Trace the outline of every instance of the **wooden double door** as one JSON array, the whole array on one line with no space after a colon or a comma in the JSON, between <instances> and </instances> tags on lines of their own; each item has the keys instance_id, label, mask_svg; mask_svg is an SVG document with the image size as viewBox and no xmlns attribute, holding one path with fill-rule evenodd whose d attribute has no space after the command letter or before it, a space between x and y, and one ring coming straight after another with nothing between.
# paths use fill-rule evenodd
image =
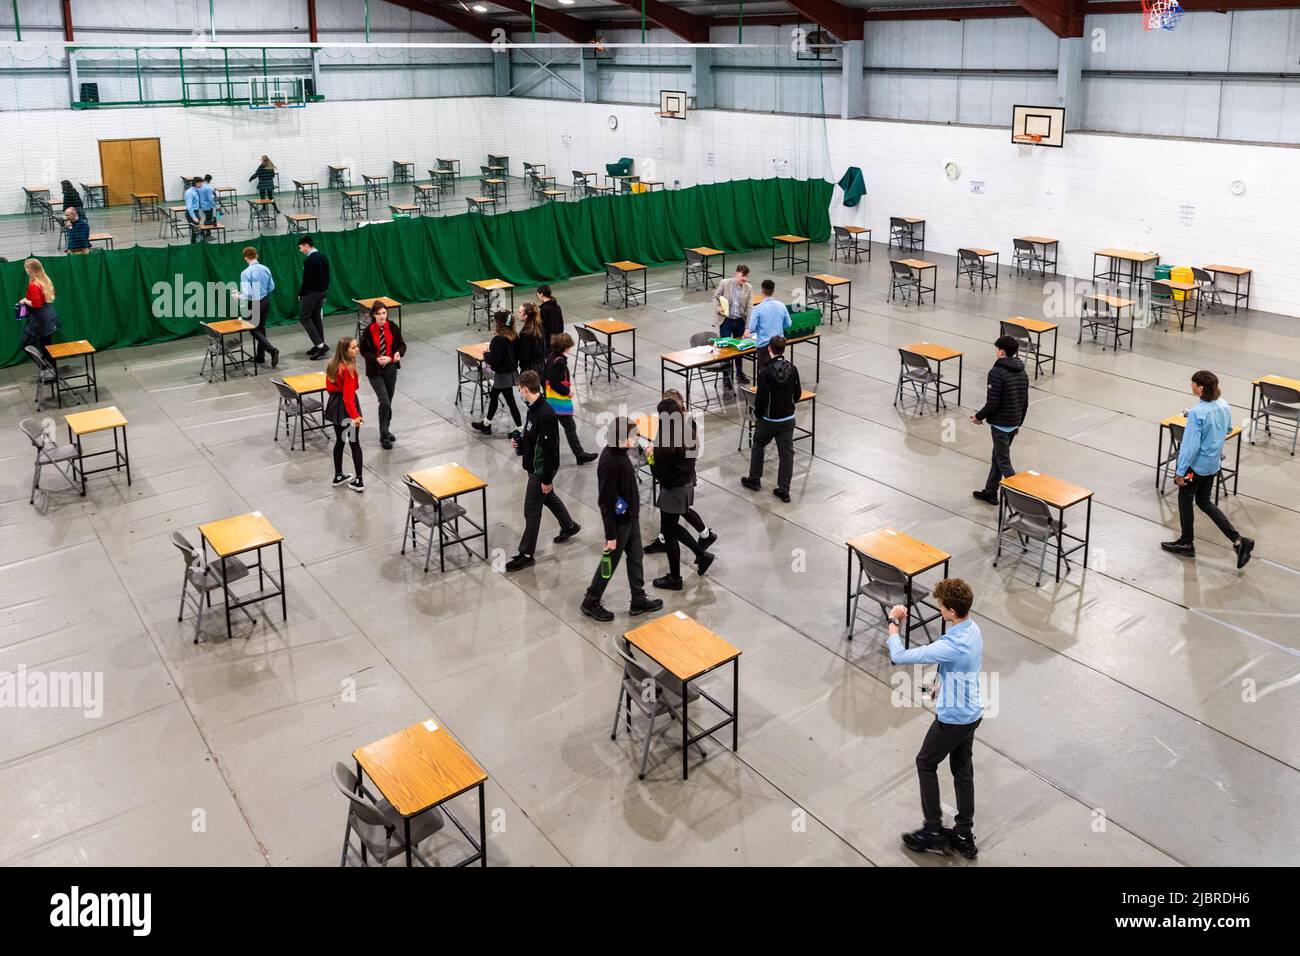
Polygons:
<instances>
[{"instance_id":1,"label":"wooden double door","mask_svg":"<svg viewBox=\"0 0 1300 956\"><path fill-rule=\"evenodd\" d=\"M155 138L99 140L99 149L102 180L105 186L107 203L111 206L131 203L131 194L154 193L162 199L165 195L163 189L160 140Z\"/></svg>"}]
</instances>

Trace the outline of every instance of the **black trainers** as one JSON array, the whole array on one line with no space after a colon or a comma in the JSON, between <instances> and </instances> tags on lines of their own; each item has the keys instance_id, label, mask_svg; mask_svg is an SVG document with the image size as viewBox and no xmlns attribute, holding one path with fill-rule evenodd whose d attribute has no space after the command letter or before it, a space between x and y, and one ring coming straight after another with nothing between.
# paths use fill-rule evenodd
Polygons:
<instances>
[{"instance_id":1,"label":"black trainers","mask_svg":"<svg viewBox=\"0 0 1300 956\"><path fill-rule=\"evenodd\" d=\"M657 611L663 608L664 602L660 599L656 598L652 598L647 595L643 595L639 597L633 597L629 609L629 613L634 616L649 612Z\"/></svg>"},{"instance_id":2,"label":"black trainers","mask_svg":"<svg viewBox=\"0 0 1300 956\"><path fill-rule=\"evenodd\" d=\"M714 561L715 556L706 552L696 560L695 565L698 574L703 576Z\"/></svg>"},{"instance_id":3,"label":"black trainers","mask_svg":"<svg viewBox=\"0 0 1300 956\"><path fill-rule=\"evenodd\" d=\"M761 489L761 480L747 477L740 478L740 483L746 488L752 491L757 491Z\"/></svg>"},{"instance_id":4,"label":"black trainers","mask_svg":"<svg viewBox=\"0 0 1300 956\"><path fill-rule=\"evenodd\" d=\"M1237 569L1243 568L1249 561L1255 544L1254 540L1243 536L1239 540L1236 546L1237 558Z\"/></svg>"},{"instance_id":5,"label":"black trainers","mask_svg":"<svg viewBox=\"0 0 1300 956\"><path fill-rule=\"evenodd\" d=\"M701 548L708 550L718 540L718 536L716 532L709 528L709 534L699 537L698 542Z\"/></svg>"},{"instance_id":6,"label":"black trainers","mask_svg":"<svg viewBox=\"0 0 1300 956\"><path fill-rule=\"evenodd\" d=\"M903 834L901 838L904 845L910 850L921 853L928 852L944 853L949 845L949 837L947 831L941 829L933 830L923 827L915 831Z\"/></svg>"},{"instance_id":7,"label":"black trainers","mask_svg":"<svg viewBox=\"0 0 1300 956\"><path fill-rule=\"evenodd\" d=\"M788 503L791 501L789 491L778 488L773 490L773 495L783 502Z\"/></svg>"},{"instance_id":8,"label":"black trainers","mask_svg":"<svg viewBox=\"0 0 1300 956\"><path fill-rule=\"evenodd\" d=\"M506 572L513 572L521 570L535 564L535 560L533 556L529 555L517 554L506 563L505 568Z\"/></svg>"},{"instance_id":9,"label":"black trainers","mask_svg":"<svg viewBox=\"0 0 1300 956\"><path fill-rule=\"evenodd\" d=\"M1161 542L1162 549L1170 553L1186 557L1195 557L1195 549L1194 544L1178 540Z\"/></svg>"},{"instance_id":10,"label":"black trainers","mask_svg":"<svg viewBox=\"0 0 1300 956\"><path fill-rule=\"evenodd\" d=\"M581 526L575 523L570 529L562 529L553 539L553 543L563 543L570 539L580 532Z\"/></svg>"},{"instance_id":11,"label":"black trainers","mask_svg":"<svg viewBox=\"0 0 1300 956\"><path fill-rule=\"evenodd\" d=\"M591 604L584 601L580 606L581 613L600 622L606 623L614 620L615 615L600 603Z\"/></svg>"},{"instance_id":12,"label":"black trainers","mask_svg":"<svg viewBox=\"0 0 1300 956\"><path fill-rule=\"evenodd\" d=\"M352 480L352 475L336 474L332 483L335 487L345 484Z\"/></svg>"},{"instance_id":13,"label":"black trainers","mask_svg":"<svg viewBox=\"0 0 1300 956\"><path fill-rule=\"evenodd\" d=\"M577 465L584 465L596 460L598 457L598 453L586 452L576 457Z\"/></svg>"},{"instance_id":14,"label":"black trainers","mask_svg":"<svg viewBox=\"0 0 1300 956\"><path fill-rule=\"evenodd\" d=\"M950 846L966 859L975 859L979 853L972 833L959 833L954 829L945 828L944 832L947 837Z\"/></svg>"},{"instance_id":15,"label":"black trainers","mask_svg":"<svg viewBox=\"0 0 1300 956\"><path fill-rule=\"evenodd\" d=\"M474 421L470 423L472 428L484 434L491 434L491 426L478 421Z\"/></svg>"},{"instance_id":16,"label":"black trainers","mask_svg":"<svg viewBox=\"0 0 1300 956\"><path fill-rule=\"evenodd\" d=\"M658 536L643 548L643 553L647 554L662 553L666 553L666 543L662 536Z\"/></svg>"},{"instance_id":17,"label":"black trainers","mask_svg":"<svg viewBox=\"0 0 1300 956\"><path fill-rule=\"evenodd\" d=\"M279 350L272 351L271 360L271 368L277 368L279 364L280 358L280 354Z\"/></svg>"},{"instance_id":18,"label":"black trainers","mask_svg":"<svg viewBox=\"0 0 1300 956\"><path fill-rule=\"evenodd\" d=\"M393 446L393 442L389 439L385 437L380 440L381 447L385 450L391 450Z\"/></svg>"},{"instance_id":19,"label":"black trainers","mask_svg":"<svg viewBox=\"0 0 1300 956\"><path fill-rule=\"evenodd\" d=\"M653 586L658 589L678 591L682 590L684 585L683 579L679 576L665 575L653 580Z\"/></svg>"},{"instance_id":20,"label":"black trainers","mask_svg":"<svg viewBox=\"0 0 1300 956\"><path fill-rule=\"evenodd\" d=\"M972 492L972 497L976 499L991 505L997 505L999 500L996 493L991 494L982 489Z\"/></svg>"},{"instance_id":21,"label":"black trainers","mask_svg":"<svg viewBox=\"0 0 1300 956\"><path fill-rule=\"evenodd\" d=\"M361 477L357 476L348 483L348 488L354 492L361 493L365 491L364 483Z\"/></svg>"}]
</instances>

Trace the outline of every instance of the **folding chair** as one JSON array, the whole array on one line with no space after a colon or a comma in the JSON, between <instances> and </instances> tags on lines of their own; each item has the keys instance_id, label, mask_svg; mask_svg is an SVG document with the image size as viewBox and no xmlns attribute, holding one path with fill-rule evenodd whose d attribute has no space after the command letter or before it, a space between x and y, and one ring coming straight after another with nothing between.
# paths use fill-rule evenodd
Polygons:
<instances>
[{"instance_id":1,"label":"folding chair","mask_svg":"<svg viewBox=\"0 0 1300 956\"><path fill-rule=\"evenodd\" d=\"M898 568L855 550L859 565L859 572L855 586L848 637L851 641L856 626L860 599L864 596L878 605L887 625L889 610L896 605L904 605L909 613L905 623L909 632L911 623L919 623L929 640L934 640L928 629L929 620L920 610L921 603L929 594L929 590L913 583L909 599L906 577Z\"/></svg>"},{"instance_id":2,"label":"folding chair","mask_svg":"<svg viewBox=\"0 0 1300 956\"><path fill-rule=\"evenodd\" d=\"M1261 402L1251 423L1263 418L1265 433L1271 435L1271 421L1276 419L1292 430L1293 435L1290 453L1293 457L1296 451L1297 439L1300 435L1300 390L1266 382L1260 382ZM1254 444L1254 430L1252 426L1251 444Z\"/></svg>"},{"instance_id":3,"label":"folding chair","mask_svg":"<svg viewBox=\"0 0 1300 956\"><path fill-rule=\"evenodd\" d=\"M710 385L713 389L714 395L713 401L722 406L721 392L719 382L725 377L723 367L716 366L696 368L688 371L688 376L693 376L697 379L704 397L704 406L706 410L711 403L708 393ZM714 332L702 331L692 334L690 341L690 347L695 348L709 345L710 340L716 336Z\"/></svg>"},{"instance_id":4,"label":"folding chair","mask_svg":"<svg viewBox=\"0 0 1300 956\"><path fill-rule=\"evenodd\" d=\"M620 719L624 720L628 733L632 735L632 709L634 705L650 721L645 733L638 779L645 779L649 749L655 732L655 723L661 716L670 718L659 729L660 734L672 727L672 721L681 721L682 685L676 677L663 669L651 670L635 658L630 644L623 635L611 635L611 644L623 667L610 740L616 740ZM686 701L691 702L698 700L702 694L692 682L686 688ZM699 742L694 742L702 757L707 755Z\"/></svg>"},{"instance_id":5,"label":"folding chair","mask_svg":"<svg viewBox=\"0 0 1300 956\"><path fill-rule=\"evenodd\" d=\"M690 248L684 249L685 256L683 276L681 286L689 291L693 277L701 282L701 290L707 290L709 283L709 276L706 257Z\"/></svg>"},{"instance_id":6,"label":"folding chair","mask_svg":"<svg viewBox=\"0 0 1300 956\"><path fill-rule=\"evenodd\" d=\"M47 466L53 467L74 489L79 487L75 474L75 466L70 464L78 459L79 455L75 445L57 445L47 433L42 425L32 418L26 418L21 421L18 427L29 439L36 450L33 479L29 503L33 505L36 493L39 487L42 470Z\"/></svg>"},{"instance_id":7,"label":"folding chair","mask_svg":"<svg viewBox=\"0 0 1300 956\"><path fill-rule=\"evenodd\" d=\"M1036 265L1041 275L1045 276L1045 259L1039 252L1035 244L1025 239L1013 239L1013 263L1017 273L1025 273L1032 274Z\"/></svg>"},{"instance_id":8,"label":"folding chair","mask_svg":"<svg viewBox=\"0 0 1300 956\"><path fill-rule=\"evenodd\" d=\"M602 361L606 364L607 371L612 371L613 377L619 377L619 374L612 364L611 347L606 343L599 341L594 333L584 325L576 325L575 328L578 333L579 341L577 353L588 376L588 386L592 385Z\"/></svg>"},{"instance_id":9,"label":"folding chair","mask_svg":"<svg viewBox=\"0 0 1300 956\"><path fill-rule=\"evenodd\" d=\"M408 508L404 524L401 554L405 554L408 536L413 551L418 547L417 525L425 525L428 529L424 572L428 573L435 530L440 540L444 538L443 529L450 523L453 538L460 537L458 522L466 513L464 507L452 500L440 502L424 488L405 475L403 479L408 491ZM467 543L462 541L461 545L472 555Z\"/></svg>"},{"instance_id":10,"label":"folding chair","mask_svg":"<svg viewBox=\"0 0 1300 956\"><path fill-rule=\"evenodd\" d=\"M1035 587L1040 587L1047 553L1053 540L1064 561L1068 575L1070 562L1063 552L1061 534L1066 526L1064 522L1053 517L1048 505L1039 499L1002 485L1003 504L999 509L998 543L993 565L997 566L1002 554L1004 535L1010 533L1016 535L1023 554L1028 554L1028 546L1030 539L1039 542L1040 556Z\"/></svg>"},{"instance_id":11,"label":"folding chair","mask_svg":"<svg viewBox=\"0 0 1300 956\"><path fill-rule=\"evenodd\" d=\"M300 436L305 451L305 419L307 415L314 414L322 411L323 405L319 399L312 396L301 396L280 379L272 379L272 383L279 395L279 401L275 426L274 440L278 442L282 420L285 434L291 441L291 450Z\"/></svg>"},{"instance_id":12,"label":"folding chair","mask_svg":"<svg viewBox=\"0 0 1300 956\"><path fill-rule=\"evenodd\" d=\"M851 254L853 262L860 262L861 256L861 247L858 242L858 236L842 226L833 226L833 244L832 261L837 259L842 251L845 257L844 261L848 262ZM868 247L869 261L870 259L870 248Z\"/></svg>"},{"instance_id":13,"label":"folding chair","mask_svg":"<svg viewBox=\"0 0 1300 956\"><path fill-rule=\"evenodd\" d=\"M1206 270L1198 267L1192 267L1193 280L1199 287L1198 294L1202 303L1208 308L1210 304L1217 304L1221 310L1226 312L1226 307L1223 302L1213 274Z\"/></svg>"},{"instance_id":14,"label":"folding chair","mask_svg":"<svg viewBox=\"0 0 1300 956\"><path fill-rule=\"evenodd\" d=\"M910 267L903 262L891 261L891 281L888 301L894 301L901 290L905 304L911 301L912 291L916 290L919 304L920 288L920 280L919 275L915 275Z\"/></svg>"},{"instance_id":15,"label":"folding chair","mask_svg":"<svg viewBox=\"0 0 1300 956\"><path fill-rule=\"evenodd\" d=\"M910 251L915 251L919 245L914 232L913 224L900 217L890 217L890 235L889 246L897 245L900 250L906 249Z\"/></svg>"},{"instance_id":16,"label":"folding chair","mask_svg":"<svg viewBox=\"0 0 1300 956\"><path fill-rule=\"evenodd\" d=\"M971 290L975 290L975 282L978 277L981 293L987 287L992 285L995 277L984 268L984 259L972 250L963 248L958 248L958 263L955 287L959 286L962 275L967 276Z\"/></svg>"},{"instance_id":17,"label":"folding chair","mask_svg":"<svg viewBox=\"0 0 1300 956\"><path fill-rule=\"evenodd\" d=\"M200 635L202 619L205 607L211 607L211 592L223 589L222 561L204 562L201 555L180 532L174 532L171 541L184 557L185 567L177 621L182 621L187 599L191 601L196 613L193 643L198 644ZM246 565L236 557L225 558L225 584L244 579L250 572ZM257 620L241 605L240 609L252 624Z\"/></svg>"},{"instance_id":18,"label":"folding chair","mask_svg":"<svg viewBox=\"0 0 1300 956\"><path fill-rule=\"evenodd\" d=\"M458 379L454 405L461 406L463 390L467 385L473 389L469 413L472 417L476 404L481 410L486 408L488 393L487 383L481 362L468 355L458 352Z\"/></svg>"},{"instance_id":19,"label":"folding chair","mask_svg":"<svg viewBox=\"0 0 1300 956\"><path fill-rule=\"evenodd\" d=\"M345 764L336 761L332 775L337 789L349 801L345 837L340 860L340 867L347 867L350 851L358 856L362 866L368 866L370 857L375 857L381 867L405 853L405 822L389 802L381 797L377 801ZM445 827L445 816L439 808L433 808L413 817L410 822L412 856L426 867L431 865L419 852L418 847ZM357 836L358 846L353 846L353 834Z\"/></svg>"},{"instance_id":20,"label":"folding chair","mask_svg":"<svg viewBox=\"0 0 1300 956\"><path fill-rule=\"evenodd\" d=\"M582 198L588 195L589 187L588 177L582 171L572 170L572 193L575 198Z\"/></svg>"},{"instance_id":21,"label":"folding chair","mask_svg":"<svg viewBox=\"0 0 1300 956\"><path fill-rule=\"evenodd\" d=\"M81 375L81 371L70 365L57 365L48 358L38 345L26 345L23 349L32 359L37 368L36 406L38 411L44 411L44 390L48 387L51 397L56 399L58 407L62 408L62 394L66 391L70 392L78 404L84 401L75 388L63 388L61 377Z\"/></svg>"},{"instance_id":22,"label":"folding chair","mask_svg":"<svg viewBox=\"0 0 1300 956\"><path fill-rule=\"evenodd\" d=\"M1028 330L1017 324L1000 321L1000 335L1014 338L1018 346L1018 356L1032 355L1035 365L1035 377L1037 377L1043 361L1042 356L1038 348L1036 337L1030 334Z\"/></svg>"},{"instance_id":23,"label":"folding chair","mask_svg":"<svg viewBox=\"0 0 1300 956\"><path fill-rule=\"evenodd\" d=\"M903 404L903 392L905 384L910 386L917 400L916 407L918 412L926 407L928 387L933 386L938 390L940 380L938 375L932 368L928 360L919 354L899 347L900 369L894 405L897 407ZM946 408L946 401L940 392L939 399L942 407Z\"/></svg>"}]
</instances>

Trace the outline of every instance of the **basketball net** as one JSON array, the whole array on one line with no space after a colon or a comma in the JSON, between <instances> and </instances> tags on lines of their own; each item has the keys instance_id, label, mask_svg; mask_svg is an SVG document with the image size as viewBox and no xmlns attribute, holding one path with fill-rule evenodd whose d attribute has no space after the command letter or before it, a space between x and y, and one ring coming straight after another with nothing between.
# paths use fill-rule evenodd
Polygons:
<instances>
[{"instance_id":1,"label":"basketball net","mask_svg":"<svg viewBox=\"0 0 1300 956\"><path fill-rule=\"evenodd\" d=\"M1171 31L1175 29L1184 12L1177 0L1142 0L1143 20L1143 31L1149 31L1155 29L1161 29Z\"/></svg>"}]
</instances>

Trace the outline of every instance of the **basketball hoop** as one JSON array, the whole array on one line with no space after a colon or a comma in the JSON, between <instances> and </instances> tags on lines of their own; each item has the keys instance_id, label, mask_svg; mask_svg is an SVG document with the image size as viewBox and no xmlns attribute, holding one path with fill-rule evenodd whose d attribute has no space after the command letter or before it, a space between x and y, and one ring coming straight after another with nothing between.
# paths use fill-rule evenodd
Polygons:
<instances>
[{"instance_id":1,"label":"basketball hoop","mask_svg":"<svg viewBox=\"0 0 1300 956\"><path fill-rule=\"evenodd\" d=\"M1142 26L1144 31L1159 29L1173 31L1176 27L1184 12L1177 0L1141 0L1142 4L1143 18Z\"/></svg>"},{"instance_id":2,"label":"basketball hoop","mask_svg":"<svg viewBox=\"0 0 1300 956\"><path fill-rule=\"evenodd\" d=\"M1040 144L1043 137L1039 134L1018 134L1013 137L1013 141L1018 144L1027 145Z\"/></svg>"}]
</instances>

